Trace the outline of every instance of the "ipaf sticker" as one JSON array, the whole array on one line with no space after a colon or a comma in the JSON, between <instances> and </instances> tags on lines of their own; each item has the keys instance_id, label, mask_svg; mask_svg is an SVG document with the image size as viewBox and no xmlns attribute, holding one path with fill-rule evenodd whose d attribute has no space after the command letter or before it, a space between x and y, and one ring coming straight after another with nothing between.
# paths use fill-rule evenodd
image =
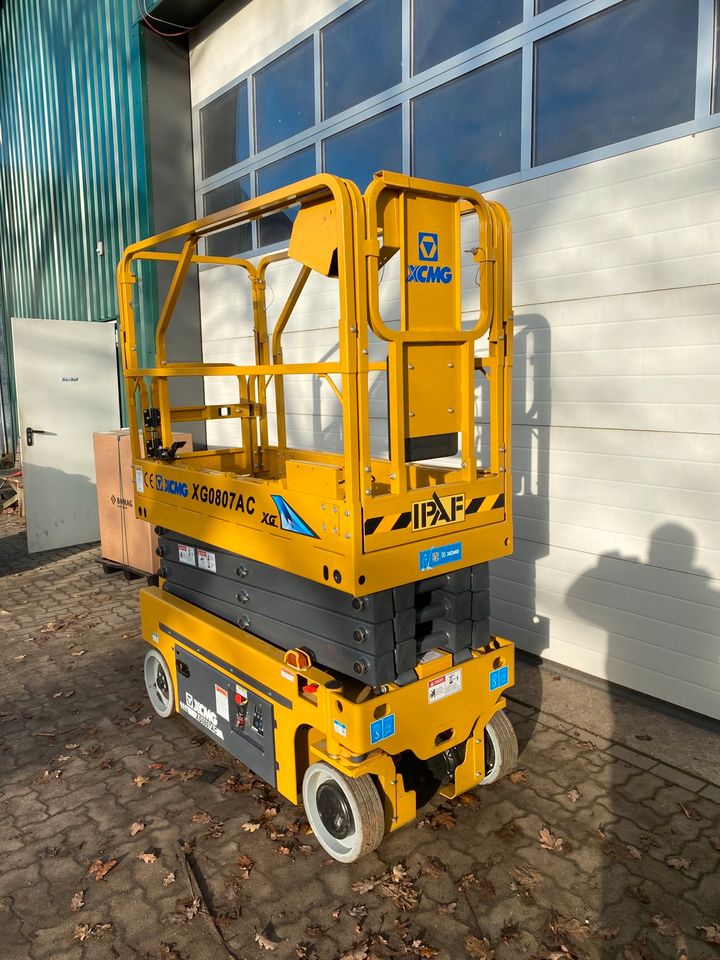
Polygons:
<instances>
[{"instance_id":1,"label":"ipaf sticker","mask_svg":"<svg viewBox=\"0 0 720 960\"><path fill-rule=\"evenodd\" d=\"M333 720L333 729L335 734L339 736L346 737L347 735L347 728L345 724L338 720Z\"/></svg>"}]
</instances>

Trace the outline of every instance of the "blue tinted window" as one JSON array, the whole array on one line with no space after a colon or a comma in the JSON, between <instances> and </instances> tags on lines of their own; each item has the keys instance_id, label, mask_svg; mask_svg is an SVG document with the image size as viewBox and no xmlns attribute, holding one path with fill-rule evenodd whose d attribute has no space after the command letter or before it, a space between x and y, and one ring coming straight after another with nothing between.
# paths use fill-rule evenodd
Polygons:
<instances>
[{"instance_id":1,"label":"blue tinted window","mask_svg":"<svg viewBox=\"0 0 720 960\"><path fill-rule=\"evenodd\" d=\"M249 140L247 80L200 109L203 176L207 178L249 157Z\"/></svg>"},{"instance_id":2,"label":"blue tinted window","mask_svg":"<svg viewBox=\"0 0 720 960\"><path fill-rule=\"evenodd\" d=\"M396 107L325 140L323 144L324 168L327 172L352 180L363 191L372 179L375 172L383 169L398 172L402 172L402 142L401 107Z\"/></svg>"},{"instance_id":3,"label":"blue tinted window","mask_svg":"<svg viewBox=\"0 0 720 960\"><path fill-rule=\"evenodd\" d=\"M252 246L252 231L251 224L247 223L227 230L207 238L206 247L208 255L215 256L232 256L250 250ZM216 188L205 194L203 198L204 210L205 215L211 214L249 199L250 195L250 176L246 176Z\"/></svg>"},{"instance_id":4,"label":"blue tinted window","mask_svg":"<svg viewBox=\"0 0 720 960\"><path fill-rule=\"evenodd\" d=\"M400 0L367 0L322 30L323 96L323 117L330 117L400 82L402 77L401 26L402 5Z\"/></svg>"},{"instance_id":5,"label":"blue tinted window","mask_svg":"<svg viewBox=\"0 0 720 960\"><path fill-rule=\"evenodd\" d=\"M313 39L309 38L258 72L254 79L257 146L259 152L306 129L314 123L315 117L313 54Z\"/></svg>"},{"instance_id":6,"label":"blue tinted window","mask_svg":"<svg viewBox=\"0 0 720 960\"><path fill-rule=\"evenodd\" d=\"M535 164L543 164L690 120L694 117L698 17L697 0L628 0L536 43L535 106Z\"/></svg>"},{"instance_id":7,"label":"blue tinted window","mask_svg":"<svg viewBox=\"0 0 720 960\"><path fill-rule=\"evenodd\" d=\"M536 0L536 13L538 14L542 13L551 8L558 5L560 3L564 0Z\"/></svg>"},{"instance_id":8,"label":"blue tinted window","mask_svg":"<svg viewBox=\"0 0 720 960\"><path fill-rule=\"evenodd\" d=\"M279 189L315 174L315 149L311 146L259 169L257 175L258 196ZM259 245L264 246L289 240L297 210L296 206L280 213L272 214L261 219L258 224L259 234Z\"/></svg>"},{"instance_id":9,"label":"blue tinted window","mask_svg":"<svg viewBox=\"0 0 720 960\"><path fill-rule=\"evenodd\" d=\"M523 11L523 0L413 0L413 73L418 73L475 45L521 22Z\"/></svg>"},{"instance_id":10,"label":"blue tinted window","mask_svg":"<svg viewBox=\"0 0 720 960\"><path fill-rule=\"evenodd\" d=\"M469 186L520 170L521 55L519 51L478 69L417 98L412 102L413 116L413 174L420 177Z\"/></svg>"}]
</instances>

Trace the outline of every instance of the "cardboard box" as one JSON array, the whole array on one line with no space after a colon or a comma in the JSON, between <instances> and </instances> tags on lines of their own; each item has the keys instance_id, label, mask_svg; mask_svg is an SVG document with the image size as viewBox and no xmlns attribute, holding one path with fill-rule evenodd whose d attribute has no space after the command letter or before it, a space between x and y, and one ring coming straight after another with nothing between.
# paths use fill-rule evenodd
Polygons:
<instances>
[{"instance_id":1,"label":"cardboard box","mask_svg":"<svg viewBox=\"0 0 720 960\"><path fill-rule=\"evenodd\" d=\"M128 428L121 430L93 434L93 439L100 527L101 555L103 559L148 574L157 573L159 560L156 554L157 539L153 525L135 516L135 491L132 467L132 455ZM182 451L192 450L192 436L186 433L173 433L173 440L186 441Z\"/></svg>"}]
</instances>

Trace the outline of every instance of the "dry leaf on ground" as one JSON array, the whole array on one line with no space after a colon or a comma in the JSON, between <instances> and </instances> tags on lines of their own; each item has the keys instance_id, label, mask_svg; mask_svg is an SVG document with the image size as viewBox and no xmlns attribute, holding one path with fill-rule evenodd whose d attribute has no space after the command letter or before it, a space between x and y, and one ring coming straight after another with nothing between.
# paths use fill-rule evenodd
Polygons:
<instances>
[{"instance_id":1,"label":"dry leaf on ground","mask_svg":"<svg viewBox=\"0 0 720 960\"><path fill-rule=\"evenodd\" d=\"M136 835L145 828L145 823L141 821L137 821L132 824L130 831L130 835L134 837Z\"/></svg>"},{"instance_id":2,"label":"dry leaf on ground","mask_svg":"<svg viewBox=\"0 0 720 960\"><path fill-rule=\"evenodd\" d=\"M432 878L437 878L447 872L445 864L436 857L432 856L427 856L423 871L424 874Z\"/></svg>"},{"instance_id":3,"label":"dry leaf on ground","mask_svg":"<svg viewBox=\"0 0 720 960\"><path fill-rule=\"evenodd\" d=\"M682 857L675 856L669 857L666 861L667 865L668 865L675 869L679 870L683 870L689 868L692 862Z\"/></svg>"},{"instance_id":4,"label":"dry leaf on ground","mask_svg":"<svg viewBox=\"0 0 720 960\"><path fill-rule=\"evenodd\" d=\"M170 885L176 881L176 875L174 871L165 876L163 880L163 885L166 887Z\"/></svg>"},{"instance_id":5,"label":"dry leaf on ground","mask_svg":"<svg viewBox=\"0 0 720 960\"><path fill-rule=\"evenodd\" d=\"M720 944L720 921L719 923L715 923L705 926L698 926L697 929L701 931L706 942L713 944Z\"/></svg>"},{"instance_id":6,"label":"dry leaf on ground","mask_svg":"<svg viewBox=\"0 0 720 960\"><path fill-rule=\"evenodd\" d=\"M576 803L580 798L581 800L581 795L577 788L573 787L567 792L567 797L571 802Z\"/></svg>"},{"instance_id":7,"label":"dry leaf on ground","mask_svg":"<svg viewBox=\"0 0 720 960\"><path fill-rule=\"evenodd\" d=\"M263 931L259 932L255 929L255 940L262 949L269 950L275 950L279 943L283 942L283 938L279 936L272 923L268 922Z\"/></svg>"},{"instance_id":8,"label":"dry leaf on ground","mask_svg":"<svg viewBox=\"0 0 720 960\"><path fill-rule=\"evenodd\" d=\"M237 871L241 879L248 879L250 872L254 865L254 861L245 854L239 856L237 863Z\"/></svg>"},{"instance_id":9,"label":"dry leaf on ground","mask_svg":"<svg viewBox=\"0 0 720 960\"><path fill-rule=\"evenodd\" d=\"M150 852L143 852L137 856L137 859L145 863L152 863L156 862L158 858L154 853Z\"/></svg>"},{"instance_id":10,"label":"dry leaf on ground","mask_svg":"<svg viewBox=\"0 0 720 960\"><path fill-rule=\"evenodd\" d=\"M540 844L542 848L555 852L563 850L565 842L564 838L554 836L547 827L542 827L539 833Z\"/></svg>"},{"instance_id":11,"label":"dry leaf on ground","mask_svg":"<svg viewBox=\"0 0 720 960\"><path fill-rule=\"evenodd\" d=\"M150 782L150 779L143 776L139 774L133 778L132 781L139 789L146 783Z\"/></svg>"},{"instance_id":12,"label":"dry leaf on ground","mask_svg":"<svg viewBox=\"0 0 720 960\"><path fill-rule=\"evenodd\" d=\"M85 896L84 891L77 891L73 896L70 902L70 909L74 912L79 911L85 904Z\"/></svg>"},{"instance_id":13,"label":"dry leaf on ground","mask_svg":"<svg viewBox=\"0 0 720 960\"><path fill-rule=\"evenodd\" d=\"M465 937L465 948L468 955L479 960L492 960L495 954L495 952L490 942L487 938L483 937L482 940L476 937L472 934L468 933Z\"/></svg>"},{"instance_id":14,"label":"dry leaf on ground","mask_svg":"<svg viewBox=\"0 0 720 960\"><path fill-rule=\"evenodd\" d=\"M682 933L681 927L676 919L660 914L656 914L651 917L651 924L656 927L661 935L665 937L674 937Z\"/></svg>"},{"instance_id":15,"label":"dry leaf on ground","mask_svg":"<svg viewBox=\"0 0 720 960\"><path fill-rule=\"evenodd\" d=\"M98 923L91 926L87 924L77 925L74 930L74 939L84 941L90 936L96 937L100 937L107 931L111 929L112 923Z\"/></svg>"},{"instance_id":16,"label":"dry leaf on ground","mask_svg":"<svg viewBox=\"0 0 720 960\"><path fill-rule=\"evenodd\" d=\"M453 829L456 825L456 819L455 815L452 811L438 808L418 823L418 827L429 826L433 829L438 830L443 829L448 830Z\"/></svg>"},{"instance_id":17,"label":"dry leaf on ground","mask_svg":"<svg viewBox=\"0 0 720 960\"><path fill-rule=\"evenodd\" d=\"M681 803L677 804L687 819L697 821L702 819L700 814L697 811L690 807L688 807Z\"/></svg>"},{"instance_id":18,"label":"dry leaf on ground","mask_svg":"<svg viewBox=\"0 0 720 960\"><path fill-rule=\"evenodd\" d=\"M96 881L103 880L108 873L116 866L118 862L115 858L104 862L100 859L97 859L91 863L88 869L88 873L94 875Z\"/></svg>"},{"instance_id":19,"label":"dry leaf on ground","mask_svg":"<svg viewBox=\"0 0 720 960\"><path fill-rule=\"evenodd\" d=\"M527 780L525 770L517 770L510 774L508 779L513 783L517 783L522 782Z\"/></svg>"}]
</instances>

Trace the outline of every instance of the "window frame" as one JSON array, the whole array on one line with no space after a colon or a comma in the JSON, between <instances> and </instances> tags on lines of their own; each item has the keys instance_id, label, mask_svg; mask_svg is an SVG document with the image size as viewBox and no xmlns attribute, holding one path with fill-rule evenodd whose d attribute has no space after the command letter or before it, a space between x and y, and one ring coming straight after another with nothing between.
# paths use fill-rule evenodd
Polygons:
<instances>
[{"instance_id":1,"label":"window frame","mask_svg":"<svg viewBox=\"0 0 720 960\"><path fill-rule=\"evenodd\" d=\"M564 0L539 15L535 13L535 0L523 0L523 20L517 25L418 74L411 74L413 0L397 0L402 3L402 80L397 85L323 121L321 31L365 0L348 0L333 11L193 107L195 191L198 216L202 216L204 193L249 173L252 195L257 196L257 170L311 145L315 147L316 171L323 168L323 141L399 105L402 111L403 172L409 173L412 141L411 101L422 94L520 49L522 57L521 132L520 170L512 174L470 185L486 192L572 168L720 126L720 113L713 113L714 76L720 67L715 61L715 23L720 14L719 0L699 0L695 114L693 120L534 167L532 157L536 42L627 0ZM256 154L254 75L309 38L313 38L314 63L315 122L305 130ZM209 177L203 178L200 109L247 80L250 158ZM252 256L283 247L282 243L267 247L253 247Z\"/></svg>"}]
</instances>

